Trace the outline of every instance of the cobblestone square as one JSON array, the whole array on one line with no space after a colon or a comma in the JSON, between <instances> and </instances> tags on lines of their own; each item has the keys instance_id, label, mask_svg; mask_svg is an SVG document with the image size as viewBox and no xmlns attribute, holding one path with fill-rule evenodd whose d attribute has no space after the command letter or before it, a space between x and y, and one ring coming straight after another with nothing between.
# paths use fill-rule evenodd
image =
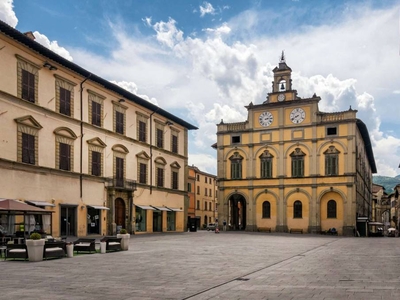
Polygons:
<instances>
[{"instance_id":1,"label":"cobblestone square","mask_svg":"<svg viewBox=\"0 0 400 300\"><path fill-rule=\"evenodd\" d=\"M132 236L130 240L130 250L123 252L80 255L73 258L65 258L33 263L21 261L0 261L1 299L131 299L327 299L400 299L400 238L358 238L321 236L304 234L290 234L231 232L216 233L201 231L196 233L137 235Z\"/></svg>"}]
</instances>

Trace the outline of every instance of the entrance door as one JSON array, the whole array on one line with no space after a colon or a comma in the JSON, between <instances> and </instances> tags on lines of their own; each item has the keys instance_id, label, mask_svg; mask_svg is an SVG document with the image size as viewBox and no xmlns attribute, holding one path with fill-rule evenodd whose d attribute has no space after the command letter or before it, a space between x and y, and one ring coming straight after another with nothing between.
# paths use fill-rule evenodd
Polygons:
<instances>
[{"instance_id":1,"label":"entrance door","mask_svg":"<svg viewBox=\"0 0 400 300\"><path fill-rule=\"evenodd\" d=\"M160 211L153 211L153 232L162 232L162 212Z\"/></svg>"},{"instance_id":2,"label":"entrance door","mask_svg":"<svg viewBox=\"0 0 400 300\"><path fill-rule=\"evenodd\" d=\"M236 194L231 197L229 201L229 224L231 224L231 229L234 230L245 230L246 226L246 202L244 197L238 194Z\"/></svg>"},{"instance_id":3,"label":"entrance door","mask_svg":"<svg viewBox=\"0 0 400 300\"><path fill-rule=\"evenodd\" d=\"M115 201L115 221L117 228L125 228L125 214L126 210L125 207L125 203L123 199L119 198L118 197ZM117 227L120 226L122 227Z\"/></svg>"},{"instance_id":4,"label":"entrance door","mask_svg":"<svg viewBox=\"0 0 400 300\"><path fill-rule=\"evenodd\" d=\"M60 235L63 236L76 236L76 211L77 211L76 207L66 206L61 206L60 223Z\"/></svg>"}]
</instances>

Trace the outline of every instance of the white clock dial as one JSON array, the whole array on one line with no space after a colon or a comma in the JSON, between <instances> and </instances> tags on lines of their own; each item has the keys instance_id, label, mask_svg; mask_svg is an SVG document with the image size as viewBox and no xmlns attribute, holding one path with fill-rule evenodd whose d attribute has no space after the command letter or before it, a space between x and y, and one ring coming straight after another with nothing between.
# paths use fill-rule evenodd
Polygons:
<instances>
[{"instance_id":1,"label":"white clock dial","mask_svg":"<svg viewBox=\"0 0 400 300\"><path fill-rule=\"evenodd\" d=\"M294 124L298 124L304 121L305 117L305 111L303 109L299 108L294 108L296 109L293 109L290 115L290 119Z\"/></svg>"},{"instance_id":2,"label":"white clock dial","mask_svg":"<svg viewBox=\"0 0 400 300\"><path fill-rule=\"evenodd\" d=\"M285 94L279 94L278 97L278 101L280 101L280 102L285 100Z\"/></svg>"},{"instance_id":3,"label":"white clock dial","mask_svg":"<svg viewBox=\"0 0 400 300\"><path fill-rule=\"evenodd\" d=\"M273 121L273 115L269 112L263 112L259 117L259 122L262 126L266 127L270 125Z\"/></svg>"}]
</instances>

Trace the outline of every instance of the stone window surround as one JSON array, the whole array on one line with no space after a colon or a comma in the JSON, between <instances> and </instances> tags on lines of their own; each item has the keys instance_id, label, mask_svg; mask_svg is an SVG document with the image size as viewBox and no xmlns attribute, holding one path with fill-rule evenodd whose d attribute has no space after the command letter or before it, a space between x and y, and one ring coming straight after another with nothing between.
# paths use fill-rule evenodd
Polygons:
<instances>
[{"instance_id":1,"label":"stone window surround","mask_svg":"<svg viewBox=\"0 0 400 300\"><path fill-rule=\"evenodd\" d=\"M104 114L104 101L106 98L106 97L92 90L88 89L87 88L88 96L88 119L90 124L92 124L92 101L100 104L101 106L100 127L102 127L104 126L103 122Z\"/></svg>"},{"instance_id":2,"label":"stone window surround","mask_svg":"<svg viewBox=\"0 0 400 300\"><path fill-rule=\"evenodd\" d=\"M17 124L17 160L18 162L22 162L22 135L23 133L31 135L35 137L35 164L33 165L38 165L38 150L39 130L43 128L31 115L15 119L15 121Z\"/></svg>"},{"instance_id":3,"label":"stone window surround","mask_svg":"<svg viewBox=\"0 0 400 300\"><path fill-rule=\"evenodd\" d=\"M88 174L92 174L91 169L92 171L92 152L99 152L101 156L100 176L103 176L104 167L103 169L104 161L104 149L105 149L107 145L99 138L92 138L94 139L87 140L89 153L88 154L88 169Z\"/></svg>"},{"instance_id":4,"label":"stone window surround","mask_svg":"<svg viewBox=\"0 0 400 300\"><path fill-rule=\"evenodd\" d=\"M70 109L71 113L70 117L74 117L74 88L77 84L57 74L54 74L55 80L55 85L56 105L56 111L59 112L60 110L60 88L63 88L69 91L70 91L71 95L70 104Z\"/></svg>"},{"instance_id":5,"label":"stone window surround","mask_svg":"<svg viewBox=\"0 0 400 300\"><path fill-rule=\"evenodd\" d=\"M59 127L52 132L55 134L56 151L55 156L55 168L59 170L60 156L60 143L66 144L71 146L70 153L71 151L70 164L70 172L74 172L74 142L77 138L76 134L70 129L66 127Z\"/></svg>"},{"instance_id":6,"label":"stone window surround","mask_svg":"<svg viewBox=\"0 0 400 300\"><path fill-rule=\"evenodd\" d=\"M145 151L139 152L141 153L136 154L137 160L137 182L139 182L140 184L140 164L145 164L146 166L146 176L145 183L141 183L144 184L147 184L148 182L148 168L150 157Z\"/></svg>"},{"instance_id":7,"label":"stone window surround","mask_svg":"<svg viewBox=\"0 0 400 300\"><path fill-rule=\"evenodd\" d=\"M22 99L22 70L25 70L30 73L34 75L35 79L35 104L38 104L38 89L39 75L39 71L42 67L39 65L17 54L14 55L17 59L17 96ZM23 100L26 101L28 100Z\"/></svg>"},{"instance_id":8,"label":"stone window surround","mask_svg":"<svg viewBox=\"0 0 400 300\"><path fill-rule=\"evenodd\" d=\"M148 137L147 139L148 133L148 121L150 117L142 113L137 111L136 114L137 123L136 121L137 127L137 139L139 142L139 121L140 121L146 124L145 141L146 142L148 141Z\"/></svg>"},{"instance_id":9,"label":"stone window surround","mask_svg":"<svg viewBox=\"0 0 400 300\"><path fill-rule=\"evenodd\" d=\"M113 155L113 178L116 178L116 159L117 157L123 159L124 164L123 167L123 178L126 178L126 157L129 152L129 151L125 146L121 145L115 145L112 147Z\"/></svg>"},{"instance_id":10,"label":"stone window surround","mask_svg":"<svg viewBox=\"0 0 400 300\"><path fill-rule=\"evenodd\" d=\"M126 106L121 104L120 102L112 100L113 108L113 131L116 132L116 112L119 112L123 114L123 134L126 135L126 110L129 108Z\"/></svg>"}]
</instances>

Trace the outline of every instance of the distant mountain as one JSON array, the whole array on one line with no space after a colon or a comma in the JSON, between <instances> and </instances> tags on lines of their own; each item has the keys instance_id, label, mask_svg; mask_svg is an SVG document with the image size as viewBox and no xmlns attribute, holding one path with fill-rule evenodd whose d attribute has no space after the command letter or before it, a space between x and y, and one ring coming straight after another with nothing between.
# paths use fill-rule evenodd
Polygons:
<instances>
[{"instance_id":1,"label":"distant mountain","mask_svg":"<svg viewBox=\"0 0 400 300\"><path fill-rule=\"evenodd\" d=\"M400 184L400 175L395 176L397 177L392 177L382 176L376 175L378 176L373 176L373 183L376 184L384 186L385 190L386 193L389 194L393 192L394 191L393 188L398 184Z\"/></svg>"}]
</instances>

